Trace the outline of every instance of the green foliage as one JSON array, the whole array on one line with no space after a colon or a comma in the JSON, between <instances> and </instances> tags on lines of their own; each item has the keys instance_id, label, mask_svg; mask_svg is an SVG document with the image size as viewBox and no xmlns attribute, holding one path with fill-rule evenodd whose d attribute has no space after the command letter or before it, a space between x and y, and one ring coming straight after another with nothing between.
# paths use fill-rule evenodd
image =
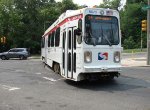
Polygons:
<instances>
[{"instance_id":1,"label":"green foliage","mask_svg":"<svg viewBox=\"0 0 150 110\"><path fill-rule=\"evenodd\" d=\"M127 0L127 4L139 3L144 2L146 5L147 1L148 0Z\"/></svg>"},{"instance_id":2,"label":"green foliage","mask_svg":"<svg viewBox=\"0 0 150 110\"><path fill-rule=\"evenodd\" d=\"M133 36L132 36L128 37L128 38L124 40L123 45L124 43L123 47L126 49L131 49L136 48L136 45L133 39Z\"/></svg>"},{"instance_id":3,"label":"green foliage","mask_svg":"<svg viewBox=\"0 0 150 110\"><path fill-rule=\"evenodd\" d=\"M126 4L125 9L120 12L121 18L121 24L122 36L122 40L124 48L130 49L131 48L140 48L141 40L141 21L144 19L146 19L146 12L141 9L144 4L145 3L141 1L137 2L139 1L134 2L134 0L131 1ZM146 39L146 34L143 34L144 41L143 43L144 45L142 46L146 48L146 41L145 37ZM132 40L132 44L131 46L129 43L130 41L128 40ZM132 39L131 38L132 35Z\"/></svg>"},{"instance_id":4,"label":"green foliage","mask_svg":"<svg viewBox=\"0 0 150 110\"><path fill-rule=\"evenodd\" d=\"M76 9L79 7L71 1L73 0L64 0L61 2L56 3L55 0L0 0L0 37L5 36L6 36L7 40L7 42L5 45L1 44L0 45L0 51L8 50L9 48L18 47L23 47L30 48L32 54L33 53L37 53L40 51L40 47L41 37L43 34L46 28L47 28L57 19L59 15L69 9L69 10Z\"/></svg>"},{"instance_id":5,"label":"green foliage","mask_svg":"<svg viewBox=\"0 0 150 110\"><path fill-rule=\"evenodd\" d=\"M61 11L62 13L69 9L70 10L74 10L78 8L79 7L75 4L74 4L72 0L62 0L62 4Z\"/></svg>"},{"instance_id":6,"label":"green foliage","mask_svg":"<svg viewBox=\"0 0 150 110\"><path fill-rule=\"evenodd\" d=\"M109 8L113 9L118 10L121 5L121 4L120 0L106 0L102 1L105 2L98 7L103 8Z\"/></svg>"}]
</instances>

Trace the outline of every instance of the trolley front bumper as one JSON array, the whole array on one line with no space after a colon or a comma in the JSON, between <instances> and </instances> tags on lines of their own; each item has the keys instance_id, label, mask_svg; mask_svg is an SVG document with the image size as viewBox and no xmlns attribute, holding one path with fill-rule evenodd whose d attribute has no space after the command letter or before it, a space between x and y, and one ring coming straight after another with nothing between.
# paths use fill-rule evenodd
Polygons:
<instances>
[{"instance_id":1,"label":"trolley front bumper","mask_svg":"<svg viewBox=\"0 0 150 110\"><path fill-rule=\"evenodd\" d=\"M121 66L110 66L108 67L104 66L106 67L92 66L84 66L84 72L87 73L91 73L95 72L93 73L104 72L120 72L121 70Z\"/></svg>"}]
</instances>

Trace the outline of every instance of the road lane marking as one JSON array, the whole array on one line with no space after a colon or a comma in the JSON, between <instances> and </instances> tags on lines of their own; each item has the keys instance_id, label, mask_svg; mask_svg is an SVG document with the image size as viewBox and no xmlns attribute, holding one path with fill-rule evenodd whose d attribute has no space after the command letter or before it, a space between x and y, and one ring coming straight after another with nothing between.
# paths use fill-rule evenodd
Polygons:
<instances>
[{"instance_id":1,"label":"road lane marking","mask_svg":"<svg viewBox=\"0 0 150 110\"><path fill-rule=\"evenodd\" d=\"M61 79L57 79L57 81L65 79L66 78L59 78Z\"/></svg>"},{"instance_id":2,"label":"road lane marking","mask_svg":"<svg viewBox=\"0 0 150 110\"><path fill-rule=\"evenodd\" d=\"M43 77L44 79L54 82L58 80L52 79L54 78Z\"/></svg>"},{"instance_id":3,"label":"road lane marking","mask_svg":"<svg viewBox=\"0 0 150 110\"><path fill-rule=\"evenodd\" d=\"M11 91L18 90L22 88L14 87L13 87L5 85L0 84L0 86L4 89Z\"/></svg>"},{"instance_id":4,"label":"road lane marking","mask_svg":"<svg viewBox=\"0 0 150 110\"><path fill-rule=\"evenodd\" d=\"M43 74L41 73L34 73L38 75Z\"/></svg>"},{"instance_id":5,"label":"road lane marking","mask_svg":"<svg viewBox=\"0 0 150 110\"><path fill-rule=\"evenodd\" d=\"M54 82L65 79L66 78L61 78L56 80L56 79L51 78L47 77L43 77L44 79Z\"/></svg>"},{"instance_id":6,"label":"road lane marking","mask_svg":"<svg viewBox=\"0 0 150 110\"><path fill-rule=\"evenodd\" d=\"M19 90L21 88L13 87L10 89L8 90L10 91Z\"/></svg>"}]
</instances>

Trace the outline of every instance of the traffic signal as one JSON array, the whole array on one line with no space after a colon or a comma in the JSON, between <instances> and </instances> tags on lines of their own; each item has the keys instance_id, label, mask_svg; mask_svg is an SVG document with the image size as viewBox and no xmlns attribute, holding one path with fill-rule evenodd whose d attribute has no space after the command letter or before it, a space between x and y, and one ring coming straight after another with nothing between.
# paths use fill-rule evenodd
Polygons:
<instances>
[{"instance_id":1,"label":"traffic signal","mask_svg":"<svg viewBox=\"0 0 150 110\"><path fill-rule=\"evenodd\" d=\"M1 39L1 43L5 44L6 42L6 37L1 37L0 41Z\"/></svg>"},{"instance_id":2,"label":"traffic signal","mask_svg":"<svg viewBox=\"0 0 150 110\"><path fill-rule=\"evenodd\" d=\"M6 37L3 37L3 42L5 45L6 41Z\"/></svg>"},{"instance_id":3,"label":"traffic signal","mask_svg":"<svg viewBox=\"0 0 150 110\"><path fill-rule=\"evenodd\" d=\"M1 41L2 44L4 41L2 36Z\"/></svg>"},{"instance_id":4,"label":"traffic signal","mask_svg":"<svg viewBox=\"0 0 150 110\"><path fill-rule=\"evenodd\" d=\"M141 29L143 31L147 31L147 20L142 20Z\"/></svg>"}]
</instances>

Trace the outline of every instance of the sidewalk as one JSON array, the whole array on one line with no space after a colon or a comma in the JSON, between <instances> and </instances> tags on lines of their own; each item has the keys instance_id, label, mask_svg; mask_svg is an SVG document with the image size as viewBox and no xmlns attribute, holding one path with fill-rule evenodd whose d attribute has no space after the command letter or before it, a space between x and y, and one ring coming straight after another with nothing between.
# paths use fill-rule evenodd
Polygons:
<instances>
[{"instance_id":1,"label":"sidewalk","mask_svg":"<svg viewBox=\"0 0 150 110\"><path fill-rule=\"evenodd\" d=\"M139 66L149 66L145 63L147 63L146 60L147 59L143 57L141 58L130 58L122 59L121 63L122 65L122 66L126 67Z\"/></svg>"}]
</instances>

